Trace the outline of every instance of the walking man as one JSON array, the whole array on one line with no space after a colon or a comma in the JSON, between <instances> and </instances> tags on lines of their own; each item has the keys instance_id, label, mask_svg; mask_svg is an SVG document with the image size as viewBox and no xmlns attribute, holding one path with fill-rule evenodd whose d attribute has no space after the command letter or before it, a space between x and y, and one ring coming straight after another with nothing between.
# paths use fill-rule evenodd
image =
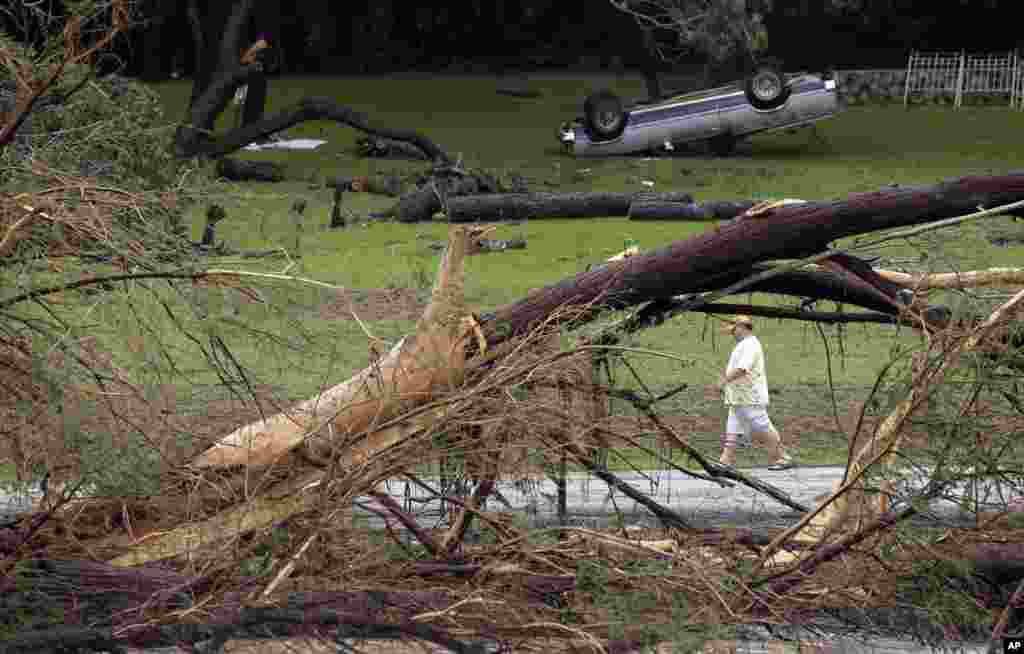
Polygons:
<instances>
[{"instance_id":1,"label":"walking man","mask_svg":"<svg viewBox=\"0 0 1024 654\"><path fill-rule=\"evenodd\" d=\"M745 446L749 444L752 436L764 441L769 445L773 460L769 470L787 470L795 465L792 458L786 451L776 430L767 413L769 401L763 349L759 340L753 333L753 321L750 316L737 315L727 324L724 331L733 335L736 342L724 374L720 378L717 388L723 395L724 402L729 410L720 463L729 466L735 465L736 449L742 437Z\"/></svg>"}]
</instances>

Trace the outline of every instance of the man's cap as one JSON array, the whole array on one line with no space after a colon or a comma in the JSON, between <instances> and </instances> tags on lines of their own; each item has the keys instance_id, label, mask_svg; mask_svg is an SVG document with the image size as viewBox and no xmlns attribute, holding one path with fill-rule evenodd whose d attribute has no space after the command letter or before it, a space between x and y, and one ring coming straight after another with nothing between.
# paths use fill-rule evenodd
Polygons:
<instances>
[{"instance_id":1,"label":"man's cap","mask_svg":"<svg viewBox=\"0 0 1024 654\"><path fill-rule=\"evenodd\" d=\"M731 319L727 320L722 330L729 333L736 325L743 325L749 328L753 328L753 320L750 315L734 315Z\"/></svg>"}]
</instances>

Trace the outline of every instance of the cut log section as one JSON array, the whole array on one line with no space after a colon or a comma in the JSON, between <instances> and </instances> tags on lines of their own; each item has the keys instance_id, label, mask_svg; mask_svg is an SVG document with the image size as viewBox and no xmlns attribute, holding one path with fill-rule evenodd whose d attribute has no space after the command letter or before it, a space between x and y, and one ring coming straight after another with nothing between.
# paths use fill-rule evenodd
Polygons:
<instances>
[{"instance_id":1,"label":"cut log section","mask_svg":"<svg viewBox=\"0 0 1024 654\"><path fill-rule=\"evenodd\" d=\"M254 161L225 157L217 161L217 174L229 180L236 181L248 181L279 182L285 179L284 167L277 163L266 161Z\"/></svg>"},{"instance_id":2,"label":"cut log section","mask_svg":"<svg viewBox=\"0 0 1024 654\"><path fill-rule=\"evenodd\" d=\"M638 201L655 201L665 203L692 203L692 195L683 192L651 193L639 192L635 193L589 192L555 193L536 192L532 193L508 193L464 196L450 199L448 205L448 218L450 222L457 223L498 220L520 220L542 218L590 218L627 215L631 204Z\"/></svg>"}]
</instances>

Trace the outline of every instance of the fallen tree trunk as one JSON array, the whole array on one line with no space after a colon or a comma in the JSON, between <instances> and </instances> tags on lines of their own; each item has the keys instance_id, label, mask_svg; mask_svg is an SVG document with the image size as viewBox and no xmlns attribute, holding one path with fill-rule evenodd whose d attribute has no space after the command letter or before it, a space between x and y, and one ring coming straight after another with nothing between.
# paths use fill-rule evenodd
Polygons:
<instances>
[{"instance_id":1,"label":"fallen tree trunk","mask_svg":"<svg viewBox=\"0 0 1024 654\"><path fill-rule=\"evenodd\" d=\"M695 203L691 202L671 202L643 199L632 202L628 209L629 220L646 221L670 220L687 221L715 221L732 219L759 203L751 201Z\"/></svg>"},{"instance_id":2,"label":"fallen tree trunk","mask_svg":"<svg viewBox=\"0 0 1024 654\"><path fill-rule=\"evenodd\" d=\"M363 192L394 197L400 197L403 191L401 182L397 177L388 175L378 175L374 177L353 177L349 178L341 177L332 178L326 181L326 186L344 191Z\"/></svg>"},{"instance_id":3,"label":"fallen tree trunk","mask_svg":"<svg viewBox=\"0 0 1024 654\"><path fill-rule=\"evenodd\" d=\"M432 220L434 215L459 197L481 193L496 193L499 189L493 180L479 175L462 174L453 176L449 175L434 176L413 190L403 195L398 202L388 213L399 221L405 223L423 222Z\"/></svg>"},{"instance_id":4,"label":"fallen tree trunk","mask_svg":"<svg viewBox=\"0 0 1024 654\"><path fill-rule=\"evenodd\" d=\"M374 136L411 143L426 153L432 161L444 164L451 163L450 157L430 139L414 131L373 126L364 114L323 97L311 97L303 99L290 108L256 122L237 128L217 137L189 126L179 129L175 139L175 153L181 157L203 156L218 158L236 151L254 141L301 123L313 120L329 120L349 126ZM224 74L215 80L193 107L191 114L191 125L204 125L208 120L208 115L216 116L223 111L234 92L253 72L245 68Z\"/></svg>"},{"instance_id":5,"label":"fallen tree trunk","mask_svg":"<svg viewBox=\"0 0 1024 654\"><path fill-rule=\"evenodd\" d=\"M752 264L775 259L800 259L824 252L835 239L901 226L920 224L975 212L979 205L993 207L1024 200L1024 172L1004 175L966 177L929 186L891 188L872 193L856 194L842 200L785 205L765 215L734 221L660 249L653 250L559 281L495 311L482 325L487 342L493 345L523 334L567 305L590 305L594 311L607 308L619 309L654 300L670 300L673 296L727 286L723 280L749 271ZM874 299L872 309L893 313L894 308ZM575 321L586 320L593 312L573 317ZM555 318L558 323L569 318Z\"/></svg>"},{"instance_id":6,"label":"fallen tree trunk","mask_svg":"<svg viewBox=\"0 0 1024 654\"><path fill-rule=\"evenodd\" d=\"M265 161L252 161L227 157L219 160L216 169L218 175L232 181L248 181L279 182L285 179L284 166L275 162Z\"/></svg>"},{"instance_id":7,"label":"fallen tree trunk","mask_svg":"<svg viewBox=\"0 0 1024 654\"><path fill-rule=\"evenodd\" d=\"M359 156L371 158L391 158L421 160L429 160L428 156L422 149L411 143L394 139L369 136L361 138L357 141L356 149Z\"/></svg>"},{"instance_id":8,"label":"fallen tree trunk","mask_svg":"<svg viewBox=\"0 0 1024 654\"><path fill-rule=\"evenodd\" d=\"M655 194L642 192L632 193L591 192L549 193L536 192L532 193L514 193L479 195L454 198L448 203L448 217L450 222L458 223L499 220L520 220L540 218L588 218L627 215L632 202L647 199L663 202L691 203L692 195L682 192L672 192Z\"/></svg>"},{"instance_id":9,"label":"fallen tree trunk","mask_svg":"<svg viewBox=\"0 0 1024 654\"><path fill-rule=\"evenodd\" d=\"M33 560L24 563L15 574L0 579L0 607L11 608L4 616L38 611L42 602L65 619L63 627L42 629L20 629L0 643L0 654L58 651L117 651L117 647L169 647L220 638L315 636L320 632L367 639L404 640L420 638L441 644L453 651L471 651L434 628L409 621L419 613L444 609L459 599L454 594L442 591L393 591L389 590L291 593L274 607L246 606L250 592L258 587L256 579L244 579L237 591L225 595L215 604L206 602L199 621L188 615L197 595L205 595L213 590L205 579L158 568L124 569L90 561L70 560ZM153 610L182 611L177 616L161 622L145 619ZM382 608L388 607L388 620L381 619Z\"/></svg>"}]
</instances>

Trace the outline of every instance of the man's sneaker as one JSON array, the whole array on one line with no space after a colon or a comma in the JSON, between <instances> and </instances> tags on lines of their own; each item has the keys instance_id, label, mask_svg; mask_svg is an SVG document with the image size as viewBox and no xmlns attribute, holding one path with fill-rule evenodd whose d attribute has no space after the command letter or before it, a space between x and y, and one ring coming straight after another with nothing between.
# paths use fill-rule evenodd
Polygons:
<instances>
[{"instance_id":1,"label":"man's sneaker","mask_svg":"<svg viewBox=\"0 0 1024 654\"><path fill-rule=\"evenodd\" d=\"M795 464L791 457L787 457L770 465L769 465L767 469L773 471L781 471L790 469L794 467Z\"/></svg>"}]
</instances>

